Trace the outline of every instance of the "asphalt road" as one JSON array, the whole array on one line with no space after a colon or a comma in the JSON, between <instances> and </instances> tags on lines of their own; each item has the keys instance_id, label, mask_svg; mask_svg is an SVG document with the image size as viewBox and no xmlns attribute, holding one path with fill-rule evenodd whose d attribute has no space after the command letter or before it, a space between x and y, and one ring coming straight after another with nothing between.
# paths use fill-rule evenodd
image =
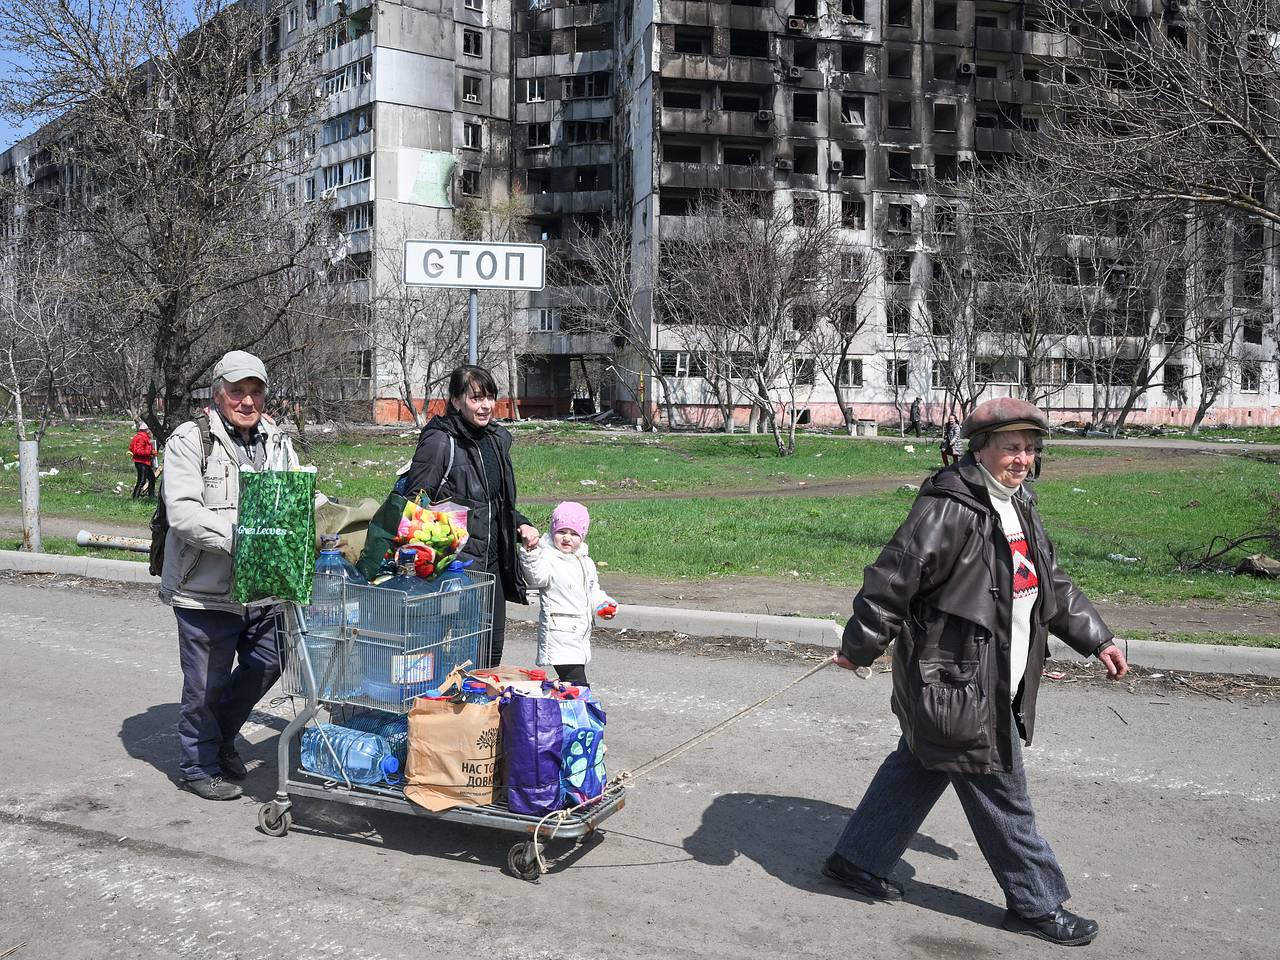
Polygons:
<instances>
[{"instance_id":1,"label":"asphalt road","mask_svg":"<svg viewBox=\"0 0 1280 960\"><path fill-rule=\"evenodd\" d=\"M952 795L946 795L898 869L909 890L906 904L870 904L824 881L817 870L876 765L896 739L885 675L865 682L831 669L637 784L599 842L573 852L537 885L502 873L509 835L300 800L292 833L276 840L256 830L256 799L215 805L175 789L175 702L180 683L171 614L139 591L0 582L0 924L0 954L19 960L54 958L453 958L851 957L1039 957L1061 950L998 929L1003 903ZM1026 752L1040 820L1071 881L1074 908L1103 924L1094 957L1275 957L1280 772L1276 764L1280 703L1241 704L1189 694L1157 698L1116 688L1056 685L1041 694L1040 740ZM806 667L609 646L590 667L609 714L610 768L630 768L801 674ZM265 704L249 729L250 793L261 800L274 792L274 740L290 707ZM532 655L527 639L513 643L516 658Z\"/></svg>"}]
</instances>

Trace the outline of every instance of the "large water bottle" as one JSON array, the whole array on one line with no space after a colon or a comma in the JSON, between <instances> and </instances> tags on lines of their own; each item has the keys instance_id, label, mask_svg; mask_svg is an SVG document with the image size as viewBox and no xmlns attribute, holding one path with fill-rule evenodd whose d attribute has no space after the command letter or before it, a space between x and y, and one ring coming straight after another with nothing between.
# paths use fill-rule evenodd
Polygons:
<instances>
[{"instance_id":1,"label":"large water bottle","mask_svg":"<svg viewBox=\"0 0 1280 960\"><path fill-rule=\"evenodd\" d=\"M486 591L471 588L475 581L462 562L454 561L436 581L441 615L439 638L442 642L442 657L450 666L468 661L478 665L480 657L478 647L483 613L481 601Z\"/></svg>"},{"instance_id":2,"label":"large water bottle","mask_svg":"<svg viewBox=\"0 0 1280 960\"><path fill-rule=\"evenodd\" d=\"M337 535L324 535L321 539L321 549L317 558L311 604L306 609L309 632L333 636L340 635L343 627L355 626L359 621L359 603L356 598L343 596L345 583L363 584L367 582L363 575L343 556L337 546L339 539Z\"/></svg>"},{"instance_id":3,"label":"large water bottle","mask_svg":"<svg viewBox=\"0 0 1280 960\"><path fill-rule=\"evenodd\" d=\"M433 615L433 606L429 598L419 603L392 602L385 591L370 591L379 595L371 597L362 613L362 631L369 635L361 643L365 696L390 710L402 709L406 701L423 694L441 680L442 661L438 649L439 618ZM397 553L395 562L397 573L375 585L387 591L394 590L414 598L434 594L436 584L415 574L416 550L402 547Z\"/></svg>"},{"instance_id":4,"label":"large water bottle","mask_svg":"<svg viewBox=\"0 0 1280 960\"><path fill-rule=\"evenodd\" d=\"M342 726L350 729L378 735L385 739L403 771L407 765L408 731L408 717L404 714L396 714L375 710L356 710L342 720Z\"/></svg>"},{"instance_id":5,"label":"large water bottle","mask_svg":"<svg viewBox=\"0 0 1280 960\"><path fill-rule=\"evenodd\" d=\"M306 770L331 779L341 781L345 778L354 784L372 785L383 781L394 782L398 777L400 765L386 739L376 734L364 732L333 724L308 728L303 734L301 746L301 762Z\"/></svg>"}]
</instances>

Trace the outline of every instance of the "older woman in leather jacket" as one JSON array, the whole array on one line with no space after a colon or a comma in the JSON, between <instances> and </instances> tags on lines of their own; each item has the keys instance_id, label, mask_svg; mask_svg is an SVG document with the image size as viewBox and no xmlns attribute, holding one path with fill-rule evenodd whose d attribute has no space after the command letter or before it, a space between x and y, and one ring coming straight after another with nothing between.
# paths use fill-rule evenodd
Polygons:
<instances>
[{"instance_id":1,"label":"older woman in leather jacket","mask_svg":"<svg viewBox=\"0 0 1280 960\"><path fill-rule=\"evenodd\" d=\"M866 574L834 662L848 669L870 665L894 640L892 708L903 730L899 746L882 763L822 872L871 899L901 900L904 888L887 877L947 785L954 787L980 847L1007 898L1004 927L1064 945L1088 944L1098 933L1098 924L1067 910L1068 886L1051 848L1037 830L1022 763L1021 742L1033 739L1037 692L1051 632L1082 655L1098 656L1114 679L1128 672L1125 658L1096 609L1061 570L1037 512L1035 496L1024 482L1049 425L1043 412L1026 400L1001 398L978 405L961 427L971 451L924 484L907 518Z\"/></svg>"}]
</instances>

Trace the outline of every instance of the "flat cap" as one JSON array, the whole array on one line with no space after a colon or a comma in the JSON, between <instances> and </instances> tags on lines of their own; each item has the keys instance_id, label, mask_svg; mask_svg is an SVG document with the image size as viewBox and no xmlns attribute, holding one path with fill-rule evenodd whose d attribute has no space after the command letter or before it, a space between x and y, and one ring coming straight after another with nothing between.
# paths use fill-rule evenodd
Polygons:
<instances>
[{"instance_id":1,"label":"flat cap","mask_svg":"<svg viewBox=\"0 0 1280 960\"><path fill-rule=\"evenodd\" d=\"M961 426L961 437L967 439L978 433L1026 430L1048 433L1047 416L1035 405L1021 398L1005 397L986 401L975 407Z\"/></svg>"},{"instance_id":2,"label":"flat cap","mask_svg":"<svg viewBox=\"0 0 1280 960\"><path fill-rule=\"evenodd\" d=\"M213 381L221 379L231 383L248 378L256 378L266 385L270 385L264 363L256 356L245 351L233 350L223 355L214 367L211 376Z\"/></svg>"}]
</instances>

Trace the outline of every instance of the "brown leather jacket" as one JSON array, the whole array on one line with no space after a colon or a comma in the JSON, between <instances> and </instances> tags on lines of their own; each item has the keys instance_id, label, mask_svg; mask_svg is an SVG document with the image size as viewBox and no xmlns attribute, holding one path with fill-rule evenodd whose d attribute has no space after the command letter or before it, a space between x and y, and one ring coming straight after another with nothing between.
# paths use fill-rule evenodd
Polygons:
<instances>
[{"instance_id":1,"label":"brown leather jacket","mask_svg":"<svg viewBox=\"0 0 1280 960\"><path fill-rule=\"evenodd\" d=\"M892 706L911 749L926 768L967 773L1008 771L1014 732L1031 742L1039 682L1047 650L1049 631L1083 655L1097 654L1114 637L1094 607L1060 568L1035 506L1036 495L1024 485L1013 498L1039 574L1039 594L1033 610L1029 655L1021 692L1010 711L1009 665L1013 587L1010 549L972 453L926 480L906 519L874 563L865 570L863 587L853 600L853 614L844 631L842 653L857 665L869 665L894 642Z\"/></svg>"}]
</instances>

